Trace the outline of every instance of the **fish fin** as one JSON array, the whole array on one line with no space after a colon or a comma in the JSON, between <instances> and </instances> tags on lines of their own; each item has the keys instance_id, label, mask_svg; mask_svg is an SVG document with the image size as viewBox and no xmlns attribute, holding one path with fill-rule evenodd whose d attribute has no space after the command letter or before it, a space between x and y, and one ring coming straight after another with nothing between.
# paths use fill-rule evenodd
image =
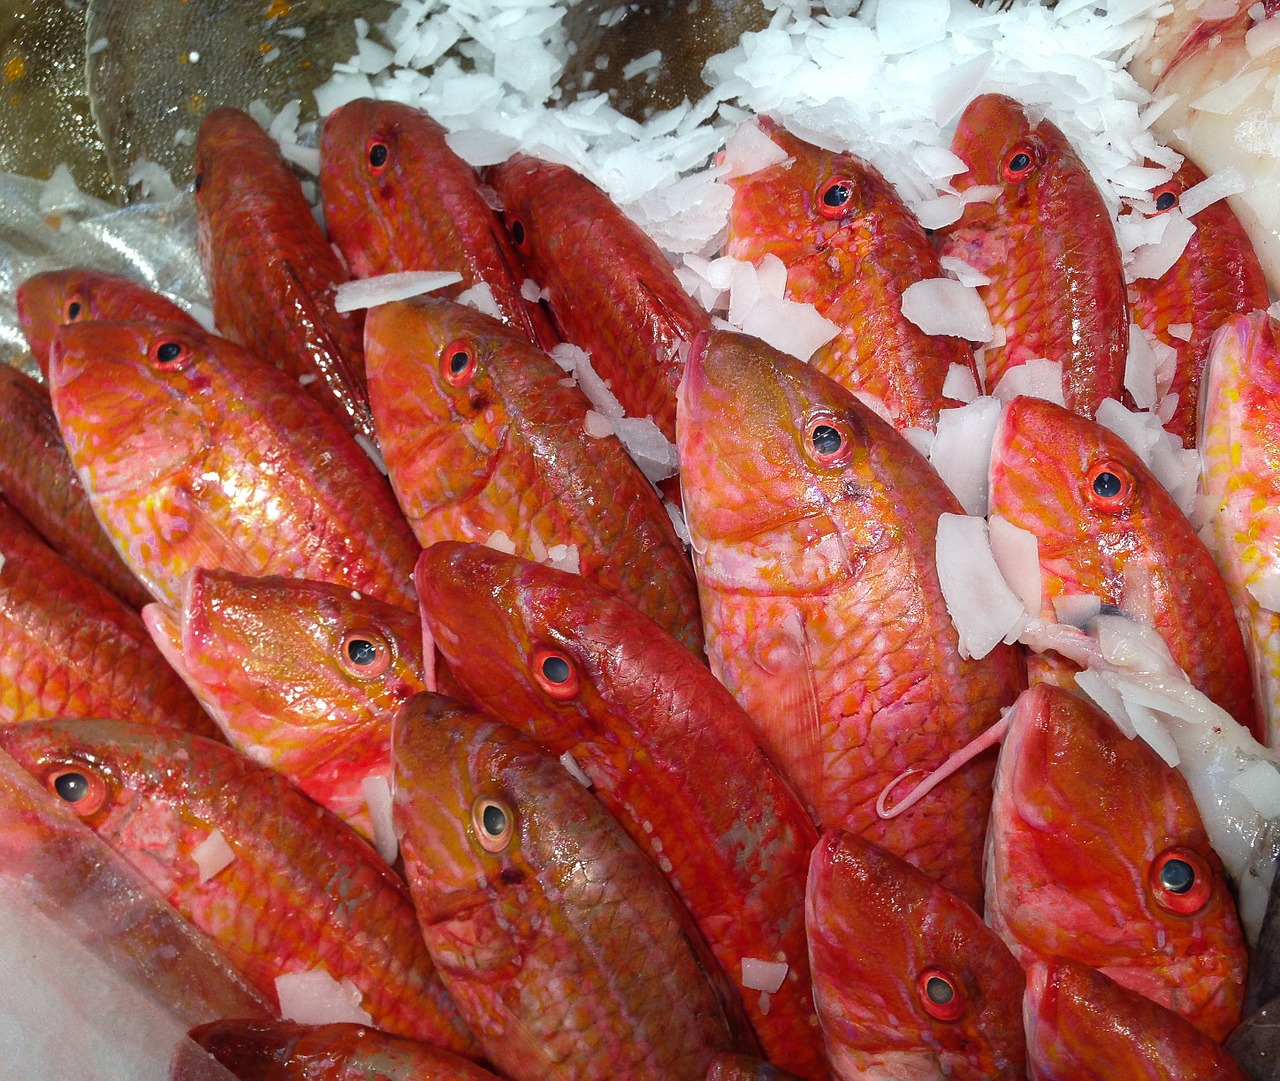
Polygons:
<instances>
[{"instance_id":1,"label":"fish fin","mask_svg":"<svg viewBox=\"0 0 1280 1081\"><path fill-rule=\"evenodd\" d=\"M178 485L168 489L163 505L156 514L155 528L165 543L180 548L182 562L189 566L221 569L247 575L261 575L263 571L208 513L206 509L184 485ZM174 596L169 603L179 604L179 598Z\"/></svg>"}]
</instances>

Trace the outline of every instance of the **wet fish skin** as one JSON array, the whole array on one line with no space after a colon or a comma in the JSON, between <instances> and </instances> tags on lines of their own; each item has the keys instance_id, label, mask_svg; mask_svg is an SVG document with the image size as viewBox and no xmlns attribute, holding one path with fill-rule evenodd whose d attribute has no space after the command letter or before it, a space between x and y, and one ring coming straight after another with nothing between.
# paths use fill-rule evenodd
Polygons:
<instances>
[{"instance_id":1,"label":"wet fish skin","mask_svg":"<svg viewBox=\"0 0 1280 1081\"><path fill-rule=\"evenodd\" d=\"M194 566L218 567L248 574L278 574L333 581L414 611L411 575L418 548L385 479L338 421L285 375L230 341L188 328L161 324L94 323L64 326L56 333L50 370L53 405L71 457L93 505L126 562L160 602L177 603L182 577Z\"/></svg>"},{"instance_id":2,"label":"wet fish skin","mask_svg":"<svg viewBox=\"0 0 1280 1081\"><path fill-rule=\"evenodd\" d=\"M362 98L341 106L326 117L321 138L320 186L327 228L356 278L412 270L460 272L462 283L437 292L448 300L481 283L488 285L502 320L539 347L550 350L559 340L544 310L523 300L521 289L525 276L519 255L485 195L476 171L448 147L445 129L423 111L396 102Z\"/></svg>"},{"instance_id":3,"label":"wet fish skin","mask_svg":"<svg viewBox=\"0 0 1280 1081\"><path fill-rule=\"evenodd\" d=\"M683 368L682 355L698 332L711 329L710 315L683 289L663 251L598 187L570 167L521 153L485 171L485 178L494 188L503 207L503 219L530 277L549 294L548 301L560 337L590 352L594 371L607 382L629 417L652 417L668 440L674 440L677 389Z\"/></svg>"},{"instance_id":4,"label":"wet fish skin","mask_svg":"<svg viewBox=\"0 0 1280 1081\"><path fill-rule=\"evenodd\" d=\"M462 305L430 297L382 305L369 314L366 330L371 399L391 481L403 510L422 546L443 540L488 541L501 532L520 556L544 560L557 545L574 546L581 574L634 604L695 651L701 649L702 637L693 569L656 492L614 436L596 438L585 431L589 400L552 359L495 319ZM464 366L459 376L449 369L460 358Z\"/></svg>"},{"instance_id":5,"label":"wet fish skin","mask_svg":"<svg viewBox=\"0 0 1280 1081\"><path fill-rule=\"evenodd\" d=\"M209 112L201 123L195 150L197 224L200 259L210 286L215 320L221 332L284 371L337 416L349 431L371 440L376 437L364 377L361 313L339 313L334 306L335 291L350 275L317 222L299 182L271 137L246 112L224 107Z\"/></svg>"},{"instance_id":6,"label":"wet fish skin","mask_svg":"<svg viewBox=\"0 0 1280 1081\"><path fill-rule=\"evenodd\" d=\"M1091 418L1104 398L1122 399L1129 323L1121 256L1110 214L1088 171L1064 134L1048 120L1033 122L1019 102L1003 94L985 94L975 98L963 112L950 147L970 168L952 181L962 195L973 187L993 185L1002 189L994 202L969 202L960 221L937 232L940 254L961 258L993 281L978 288L995 326L1005 328L1006 344L985 349L988 388L995 388L1009 369L1036 357L1062 362L1066 407Z\"/></svg>"},{"instance_id":7,"label":"wet fish skin","mask_svg":"<svg viewBox=\"0 0 1280 1081\"><path fill-rule=\"evenodd\" d=\"M1060 687L1038 682L1019 699L998 763L988 842L986 920L1025 965L1057 955L1094 967L1115 981L1181 1015L1214 1040L1223 1040L1240 1020L1247 951L1220 860L1211 847L1186 782L1141 739L1126 739L1102 710ZM1166 886L1165 866L1191 871L1191 885Z\"/></svg>"},{"instance_id":8,"label":"wet fish skin","mask_svg":"<svg viewBox=\"0 0 1280 1081\"><path fill-rule=\"evenodd\" d=\"M566 1080L618 1078L702 1081L717 1051L755 1051L731 988L717 976L714 960L700 957L699 934L657 869L586 790L552 756L518 732L434 694L411 698L394 723L395 819L420 925L436 966L495 1067L512 1081L531 1081L553 1075Z\"/></svg>"},{"instance_id":9,"label":"wet fish skin","mask_svg":"<svg viewBox=\"0 0 1280 1081\"><path fill-rule=\"evenodd\" d=\"M827 151L796 136L766 115L756 120L761 131L788 155L788 160L728 181L734 193L723 254L756 263L772 253L787 267L787 298L813 304L824 317L839 325L842 331L809 359L816 368L851 390L868 392L883 401L899 431L909 427L936 428L939 408L959 404L944 397L943 384L953 363L978 376L971 346L960 337L927 334L901 314L903 292L918 281L944 277L937 254L923 228L894 188L873 165L854 154Z\"/></svg>"},{"instance_id":10,"label":"wet fish skin","mask_svg":"<svg viewBox=\"0 0 1280 1081\"><path fill-rule=\"evenodd\" d=\"M962 1079L1026 1078L1026 1054L1020 1009L1025 976L1014 956L971 907L892 853L844 831L826 831L812 855L806 910L815 995L834 1074L843 1081L865 1078ZM937 1004L925 990L932 981L948 995L948 1001Z\"/></svg>"},{"instance_id":11,"label":"wet fish skin","mask_svg":"<svg viewBox=\"0 0 1280 1081\"><path fill-rule=\"evenodd\" d=\"M1022 659L1003 645L981 660L961 659L955 629L937 583L935 534L940 512L960 513L959 504L926 461L895 431L845 389L807 365L745 335L716 330L691 349L681 393L678 431L685 512L692 538L711 668L750 714L772 756L823 827L846 827L900 854L977 906L981 898L980 862L994 760L985 754L896 820L881 820L874 807L882 790L909 768L930 770L992 723L1023 686ZM830 453L819 452L813 441L819 427L832 443Z\"/></svg>"},{"instance_id":12,"label":"wet fish skin","mask_svg":"<svg viewBox=\"0 0 1280 1081\"><path fill-rule=\"evenodd\" d=\"M417 933L414 911L403 883L357 834L291 787L285 779L222 744L176 731L106 720L30 722L0 730L0 745L57 798L61 798L118 853L144 873L174 907L217 942L230 962L274 1004L276 976L324 968L336 981L351 980L376 1027L472 1056L477 1049L435 972ZM193 851L218 830L235 857L203 883ZM69 771L83 779L79 801L61 796L54 780Z\"/></svg>"},{"instance_id":13,"label":"wet fish skin","mask_svg":"<svg viewBox=\"0 0 1280 1081\"><path fill-rule=\"evenodd\" d=\"M440 542L423 551L415 575L425 624L468 697L483 711L524 731L556 755L568 754L593 782L593 792L635 842L660 867L703 933L723 971L737 988L767 1058L794 1073L813 1078L829 1076L812 1002L803 919L804 885L816 832L802 807L763 752L744 711L701 662L648 617L583 578L472 544ZM789 967L782 987L766 996L742 984L743 960L784 961ZM569 671L560 685L549 683L541 668L552 656Z\"/></svg>"}]
</instances>

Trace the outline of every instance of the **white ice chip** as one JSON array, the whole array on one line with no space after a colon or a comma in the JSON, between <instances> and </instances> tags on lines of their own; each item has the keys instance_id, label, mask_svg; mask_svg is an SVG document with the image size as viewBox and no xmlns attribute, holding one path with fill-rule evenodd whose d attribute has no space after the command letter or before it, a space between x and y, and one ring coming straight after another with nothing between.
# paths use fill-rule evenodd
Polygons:
<instances>
[{"instance_id":1,"label":"white ice chip","mask_svg":"<svg viewBox=\"0 0 1280 1081\"><path fill-rule=\"evenodd\" d=\"M974 288L950 278L935 278L915 282L904 290L902 298L902 314L926 333L958 336L979 343L988 342L993 334L993 327L985 304Z\"/></svg>"},{"instance_id":2,"label":"white ice chip","mask_svg":"<svg viewBox=\"0 0 1280 1081\"><path fill-rule=\"evenodd\" d=\"M335 310L345 312L406 299L463 281L460 273L452 272L408 271L352 280L339 285L334 296Z\"/></svg>"},{"instance_id":3,"label":"white ice chip","mask_svg":"<svg viewBox=\"0 0 1280 1081\"><path fill-rule=\"evenodd\" d=\"M755 958L743 957L742 962L742 981L744 988L761 991L772 994L780 990L790 967L784 962L772 962Z\"/></svg>"},{"instance_id":4,"label":"white ice chip","mask_svg":"<svg viewBox=\"0 0 1280 1081\"><path fill-rule=\"evenodd\" d=\"M360 1007L361 992L350 980L336 981L330 973L322 968L306 972L283 974L275 978L275 986L282 1019L303 1024L324 1024L345 1022L369 1025L372 1021L372 1016Z\"/></svg>"},{"instance_id":5,"label":"white ice chip","mask_svg":"<svg viewBox=\"0 0 1280 1081\"><path fill-rule=\"evenodd\" d=\"M225 839L220 830L214 829L201 843L192 850L192 857L199 869L198 880L202 883L212 878L235 860L235 854Z\"/></svg>"},{"instance_id":6,"label":"white ice chip","mask_svg":"<svg viewBox=\"0 0 1280 1081\"><path fill-rule=\"evenodd\" d=\"M1027 615L1023 603L1003 579L992 553L986 521L979 517L943 513L939 519L936 543L937 566L940 586L948 609L959 636L959 647L962 657L984 658L1000 641L1013 641L1027 623Z\"/></svg>"},{"instance_id":7,"label":"white ice chip","mask_svg":"<svg viewBox=\"0 0 1280 1081\"><path fill-rule=\"evenodd\" d=\"M381 775L371 775L362 780L362 791L372 824L374 845L379 854L388 863L393 863L397 857L398 845L392 818L392 794L388 777Z\"/></svg>"}]
</instances>

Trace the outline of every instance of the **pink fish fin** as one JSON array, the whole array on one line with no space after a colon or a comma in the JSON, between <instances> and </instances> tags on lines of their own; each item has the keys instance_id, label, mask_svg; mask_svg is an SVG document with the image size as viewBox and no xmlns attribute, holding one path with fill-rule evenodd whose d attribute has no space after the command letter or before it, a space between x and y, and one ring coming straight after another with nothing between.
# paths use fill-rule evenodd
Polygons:
<instances>
[{"instance_id":1,"label":"pink fish fin","mask_svg":"<svg viewBox=\"0 0 1280 1081\"><path fill-rule=\"evenodd\" d=\"M223 528L185 486L178 485L168 489L164 503L155 516L155 529L164 544L180 551L180 559L185 566L227 570L246 575L262 575L264 571Z\"/></svg>"},{"instance_id":2,"label":"pink fish fin","mask_svg":"<svg viewBox=\"0 0 1280 1081\"><path fill-rule=\"evenodd\" d=\"M883 819L891 819L903 813L922 799L935 787L957 772L980 754L1003 740L1012 723L1013 709L1012 705L1002 711L1000 720L983 731L967 744L955 751L939 766L931 772L914 767L907 770L892 780L881 792L876 803L876 814ZM893 790L909 777L922 774L926 777L904 797L891 807L886 806Z\"/></svg>"}]
</instances>

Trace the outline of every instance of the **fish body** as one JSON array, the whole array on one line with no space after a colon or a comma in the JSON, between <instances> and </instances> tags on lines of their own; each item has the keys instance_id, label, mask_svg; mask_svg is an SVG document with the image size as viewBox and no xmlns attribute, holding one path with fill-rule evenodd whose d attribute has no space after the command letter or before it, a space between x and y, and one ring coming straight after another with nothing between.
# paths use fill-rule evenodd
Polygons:
<instances>
[{"instance_id":1,"label":"fish body","mask_svg":"<svg viewBox=\"0 0 1280 1081\"><path fill-rule=\"evenodd\" d=\"M1020 1012L1024 978L1011 952L970 906L893 854L845 831L826 831L812 856L806 910L816 1001L834 1074L843 1081L878 1078L929 1079L1025 1079L1026 1055Z\"/></svg>"},{"instance_id":2,"label":"fish body","mask_svg":"<svg viewBox=\"0 0 1280 1081\"><path fill-rule=\"evenodd\" d=\"M222 744L171 730L105 721L49 721L9 727L0 732L0 745L123 857L140 870L177 910L217 942L230 962L272 1002L277 1002L276 977L323 969L336 981L351 981L375 1027L474 1056L476 1048L432 966L417 931L413 908L403 882L353 831L291 787L285 779ZM206 876L199 851L216 830L231 851L231 861Z\"/></svg>"},{"instance_id":3,"label":"fish body","mask_svg":"<svg viewBox=\"0 0 1280 1081\"><path fill-rule=\"evenodd\" d=\"M1227 589L1212 556L1185 515L1136 454L1118 435L1047 400L1017 396L1006 406L996 430L990 466L990 512L1037 536L1042 595L1040 616L1056 622L1055 602L1077 595L1090 595L1160 633L1178 666L1199 689L1257 735L1261 734L1250 678L1249 660ZM1032 662L1036 672L1070 684L1072 666L1049 655Z\"/></svg>"},{"instance_id":4,"label":"fish body","mask_svg":"<svg viewBox=\"0 0 1280 1081\"><path fill-rule=\"evenodd\" d=\"M256 761L281 772L309 796L371 838L374 834L363 785L367 777L390 779L391 718L408 697L424 689L421 626L416 614L334 584L278 576L254 577L197 567L183 581L180 606L149 605L142 615L157 646L214 717L230 743Z\"/></svg>"},{"instance_id":5,"label":"fish body","mask_svg":"<svg viewBox=\"0 0 1280 1081\"><path fill-rule=\"evenodd\" d=\"M201 262L210 285L215 320L222 333L283 370L340 419L348 430L370 440L375 434L364 381L361 321L358 314L337 312L333 302L337 287L350 277L313 214L299 182L271 137L246 112L225 106L208 112L201 123L195 153L197 227Z\"/></svg>"},{"instance_id":6,"label":"fish body","mask_svg":"<svg viewBox=\"0 0 1280 1081\"><path fill-rule=\"evenodd\" d=\"M701 331L711 329L710 315L684 291L664 253L600 188L569 167L519 153L484 174L499 196L506 226L530 276L544 291L562 339L590 352L594 371L609 384L629 417L651 417L669 440L674 440L676 395L688 343Z\"/></svg>"},{"instance_id":7,"label":"fish body","mask_svg":"<svg viewBox=\"0 0 1280 1081\"><path fill-rule=\"evenodd\" d=\"M56 335L50 370L53 405L71 457L97 515L125 560L157 600L176 605L183 576L194 566L220 567L248 574L277 574L331 581L414 610L411 575L418 548L386 481L340 423L292 380L233 342L184 327L160 324L97 323L62 327Z\"/></svg>"},{"instance_id":8,"label":"fish body","mask_svg":"<svg viewBox=\"0 0 1280 1081\"><path fill-rule=\"evenodd\" d=\"M549 356L491 317L450 301L423 298L380 306L369 314L366 329L371 398L392 485L421 545L450 540L506 543L520 556L540 560L576 553L576 567L584 576L635 604L693 649L701 648L701 630L693 571L660 498L614 435L597 438L586 431L587 399Z\"/></svg>"},{"instance_id":9,"label":"fish body","mask_svg":"<svg viewBox=\"0 0 1280 1081\"><path fill-rule=\"evenodd\" d=\"M757 263L768 254L776 255L787 268L787 297L810 304L842 330L809 360L817 369L851 390L866 392L882 400L899 431L909 427L936 428L939 409L948 404L942 389L951 364L958 364L978 379L972 349L962 338L927 334L902 314L902 293L916 282L944 277L939 260L923 228L889 182L868 162L851 153L828 151L802 140L771 119L760 116L758 126L788 156L786 160L728 182L734 190L724 254Z\"/></svg>"},{"instance_id":10,"label":"fish body","mask_svg":"<svg viewBox=\"0 0 1280 1081\"><path fill-rule=\"evenodd\" d=\"M748 1056L732 1054L723 1054L715 1057L706 1077L706 1081L800 1081L796 1076L768 1063Z\"/></svg>"},{"instance_id":11,"label":"fish body","mask_svg":"<svg viewBox=\"0 0 1280 1081\"><path fill-rule=\"evenodd\" d=\"M701 960L698 933L658 870L578 781L554 757L520 733L437 695L423 694L408 702L394 724L395 819L421 929L437 968L496 1069L512 1080L614 1078L703 1081L716 1052L755 1050L739 1026L740 1007L709 957Z\"/></svg>"},{"instance_id":12,"label":"fish body","mask_svg":"<svg viewBox=\"0 0 1280 1081\"><path fill-rule=\"evenodd\" d=\"M1020 697L999 758L988 843L986 919L1025 965L1058 955L1098 969L1118 983L1176 1012L1214 1040L1223 1040L1240 1020L1246 953L1235 904L1186 782L1141 739L1125 739L1103 711L1062 688L1039 682Z\"/></svg>"},{"instance_id":13,"label":"fish body","mask_svg":"<svg viewBox=\"0 0 1280 1081\"><path fill-rule=\"evenodd\" d=\"M969 168L953 182L961 194L980 186L999 190L993 201L969 201L959 222L938 231L940 253L962 259L993 281L978 288L996 328L1004 330L1005 344L986 347L986 386L993 390L1010 369L1035 358L1061 362L1065 403L1071 410L1091 417L1105 398L1121 399L1128 344L1129 320L1120 251L1110 213L1088 171L1063 133L1048 120L1034 121L1020 103L1006 95L988 94L974 98L961 117L950 148Z\"/></svg>"},{"instance_id":14,"label":"fish body","mask_svg":"<svg viewBox=\"0 0 1280 1081\"><path fill-rule=\"evenodd\" d=\"M424 551L416 572L424 621L468 698L484 711L523 730L556 755L568 754L592 781L594 794L662 870L698 925L724 972L737 987L767 1059L810 1079L828 1076L812 998L803 920L804 882L816 834L803 808L762 751L749 719L731 695L687 648L626 602L577 576L472 544L442 542ZM744 986L743 971L757 960L787 965L780 987L768 994Z\"/></svg>"},{"instance_id":15,"label":"fish body","mask_svg":"<svg viewBox=\"0 0 1280 1081\"><path fill-rule=\"evenodd\" d=\"M327 115L321 138L320 186L328 231L356 278L405 271L457 271L463 282L439 293L451 299L476 286L487 286L499 317L539 347L550 349L559 340L544 309L525 301L520 292L526 276L520 259L474 169L448 147L446 130L423 111L397 102L358 98Z\"/></svg>"},{"instance_id":16,"label":"fish body","mask_svg":"<svg viewBox=\"0 0 1280 1081\"><path fill-rule=\"evenodd\" d=\"M892 821L879 818L874 807L881 791L908 769L931 769L993 722L1024 685L1020 658L1002 645L980 660L964 659L937 580L935 541L939 514L960 512L959 504L927 462L891 427L829 377L749 336L716 330L692 348L681 389L679 429L684 507L693 543L711 667L756 723L765 745L824 828L842 827L886 846L977 905L980 895L980 866L993 763L990 756L977 759L912 809Z\"/></svg>"}]
</instances>

